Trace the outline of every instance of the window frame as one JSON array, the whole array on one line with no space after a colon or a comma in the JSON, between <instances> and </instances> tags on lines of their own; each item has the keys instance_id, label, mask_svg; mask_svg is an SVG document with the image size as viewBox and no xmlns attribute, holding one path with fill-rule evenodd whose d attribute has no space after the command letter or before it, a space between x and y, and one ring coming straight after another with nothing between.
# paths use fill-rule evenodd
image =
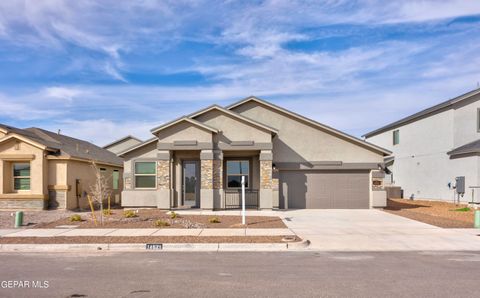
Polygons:
<instances>
[{"instance_id":1,"label":"window frame","mask_svg":"<svg viewBox=\"0 0 480 298\"><path fill-rule=\"evenodd\" d=\"M112 189L115 190L119 190L120 186L120 174L119 170L113 170L112 175ZM114 176L117 175L117 177ZM116 182L116 186L115 184Z\"/></svg>"},{"instance_id":2,"label":"window frame","mask_svg":"<svg viewBox=\"0 0 480 298\"><path fill-rule=\"evenodd\" d=\"M480 108L477 108L477 132L480 132Z\"/></svg>"},{"instance_id":3,"label":"window frame","mask_svg":"<svg viewBox=\"0 0 480 298\"><path fill-rule=\"evenodd\" d=\"M157 163L156 161L146 160L139 160L133 162L133 179L134 189L144 190L148 190L157 189L158 184L157 177ZM155 165L154 170L155 168L155 173L153 174L137 174L136 171L136 164L138 163L152 163ZM138 176L151 176L155 177L154 182L155 180L155 186L153 187L137 187L137 183L136 178Z\"/></svg>"},{"instance_id":4,"label":"window frame","mask_svg":"<svg viewBox=\"0 0 480 298\"><path fill-rule=\"evenodd\" d=\"M244 188L246 189L250 189L251 187L251 183L250 179L251 173L251 163L250 159L226 159L225 164L225 188L228 189L237 190L241 189L241 185L240 187L229 187L228 184L228 177L231 176L238 176L236 177L246 176L247 182L247 187ZM228 174L228 162L247 162L248 164L248 174Z\"/></svg>"},{"instance_id":5,"label":"window frame","mask_svg":"<svg viewBox=\"0 0 480 298\"><path fill-rule=\"evenodd\" d=\"M31 174L32 176L31 169L31 162L29 161L14 161L11 163L12 185L12 191L16 193L21 192L27 192L31 191ZM28 176L15 176L15 164L28 164L29 166L30 175ZM29 188L27 189L16 189L15 186L15 180L18 179L26 179L28 178L29 180Z\"/></svg>"},{"instance_id":6,"label":"window frame","mask_svg":"<svg viewBox=\"0 0 480 298\"><path fill-rule=\"evenodd\" d=\"M393 130L392 134L392 138L393 138L392 142L394 146L397 145L399 145L400 141L400 133L399 129L394 129L396 130Z\"/></svg>"}]
</instances>

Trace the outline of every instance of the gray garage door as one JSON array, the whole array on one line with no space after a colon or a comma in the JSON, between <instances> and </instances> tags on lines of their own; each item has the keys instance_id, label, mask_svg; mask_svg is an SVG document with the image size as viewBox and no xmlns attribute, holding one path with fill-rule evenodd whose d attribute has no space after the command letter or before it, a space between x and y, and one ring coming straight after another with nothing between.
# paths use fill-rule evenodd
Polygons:
<instances>
[{"instance_id":1,"label":"gray garage door","mask_svg":"<svg viewBox=\"0 0 480 298\"><path fill-rule=\"evenodd\" d=\"M280 207L284 209L286 200L288 197L288 209L363 209L369 208L369 171L309 171L280 171Z\"/></svg>"}]
</instances>

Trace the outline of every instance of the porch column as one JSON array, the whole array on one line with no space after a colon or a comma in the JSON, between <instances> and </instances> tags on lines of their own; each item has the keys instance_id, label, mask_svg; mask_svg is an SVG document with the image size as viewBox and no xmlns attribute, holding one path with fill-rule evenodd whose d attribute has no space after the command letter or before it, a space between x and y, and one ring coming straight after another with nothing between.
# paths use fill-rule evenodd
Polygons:
<instances>
[{"instance_id":1,"label":"porch column","mask_svg":"<svg viewBox=\"0 0 480 298\"><path fill-rule=\"evenodd\" d=\"M170 160L171 158L171 154L169 150L159 150L157 156L157 208L164 209L170 209L171 205L171 174L170 176L171 171L170 168L171 164Z\"/></svg>"},{"instance_id":2,"label":"porch column","mask_svg":"<svg viewBox=\"0 0 480 298\"><path fill-rule=\"evenodd\" d=\"M214 194L213 187L214 181L213 176L213 165L214 157L213 150L202 150L200 154L201 163L200 180L201 178L200 201L200 209L206 209L213 210L214 206Z\"/></svg>"},{"instance_id":3,"label":"porch column","mask_svg":"<svg viewBox=\"0 0 480 298\"><path fill-rule=\"evenodd\" d=\"M259 157L260 165L260 178L259 201L259 209L272 209L273 205L273 193L272 186L273 188L272 177L272 163L273 155L271 150L262 150Z\"/></svg>"}]
</instances>

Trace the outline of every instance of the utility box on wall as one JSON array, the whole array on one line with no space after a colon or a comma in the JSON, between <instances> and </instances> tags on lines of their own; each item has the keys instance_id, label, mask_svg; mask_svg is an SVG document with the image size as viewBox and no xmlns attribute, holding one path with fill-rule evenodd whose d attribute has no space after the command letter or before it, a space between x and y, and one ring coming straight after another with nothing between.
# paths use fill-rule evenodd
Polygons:
<instances>
[{"instance_id":1,"label":"utility box on wall","mask_svg":"<svg viewBox=\"0 0 480 298\"><path fill-rule=\"evenodd\" d=\"M456 183L455 188L456 193L462 195L465 193L465 176L460 176L455 178Z\"/></svg>"}]
</instances>

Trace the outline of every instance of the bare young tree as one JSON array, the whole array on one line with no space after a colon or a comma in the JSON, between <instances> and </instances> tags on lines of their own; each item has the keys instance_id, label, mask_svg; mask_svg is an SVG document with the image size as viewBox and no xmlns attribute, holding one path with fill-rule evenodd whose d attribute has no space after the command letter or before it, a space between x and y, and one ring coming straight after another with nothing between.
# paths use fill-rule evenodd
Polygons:
<instances>
[{"instance_id":1,"label":"bare young tree","mask_svg":"<svg viewBox=\"0 0 480 298\"><path fill-rule=\"evenodd\" d=\"M108 186L109 177L107 177L102 172L95 162L96 161L92 161L92 167L94 172L95 178L95 183L89 187L90 192L90 196L93 202L94 202L100 206L101 225L103 225L103 202L108 199L111 195L112 191Z\"/></svg>"}]
</instances>

